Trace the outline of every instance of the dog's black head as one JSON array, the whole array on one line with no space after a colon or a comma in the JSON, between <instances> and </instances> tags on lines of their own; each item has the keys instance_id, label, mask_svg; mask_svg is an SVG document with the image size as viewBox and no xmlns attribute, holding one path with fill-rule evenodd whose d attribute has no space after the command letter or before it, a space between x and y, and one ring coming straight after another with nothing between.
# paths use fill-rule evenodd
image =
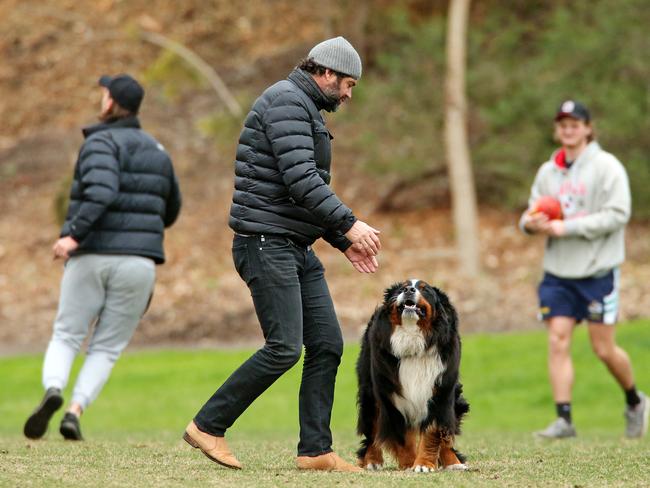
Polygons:
<instances>
[{"instance_id":1,"label":"dog's black head","mask_svg":"<svg viewBox=\"0 0 650 488\"><path fill-rule=\"evenodd\" d=\"M393 329L400 326L417 324L421 331L427 336L447 333L449 328L455 329L457 324L456 312L445 293L421 280L411 279L393 285L385 291L383 307L388 309Z\"/></svg>"}]
</instances>

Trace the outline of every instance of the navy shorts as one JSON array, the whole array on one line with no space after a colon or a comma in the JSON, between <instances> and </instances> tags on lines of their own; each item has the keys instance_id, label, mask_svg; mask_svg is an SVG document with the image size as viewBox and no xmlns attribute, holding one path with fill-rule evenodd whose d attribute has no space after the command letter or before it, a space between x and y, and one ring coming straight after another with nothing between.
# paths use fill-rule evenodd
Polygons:
<instances>
[{"instance_id":1,"label":"navy shorts","mask_svg":"<svg viewBox=\"0 0 650 488\"><path fill-rule=\"evenodd\" d=\"M546 272L539 286L538 291L540 308L539 313L540 319L545 320L555 316L575 317L577 324L583 320L596 323L615 324L618 316L619 302L619 271L617 267L603 276L580 279L573 279L561 278Z\"/></svg>"}]
</instances>

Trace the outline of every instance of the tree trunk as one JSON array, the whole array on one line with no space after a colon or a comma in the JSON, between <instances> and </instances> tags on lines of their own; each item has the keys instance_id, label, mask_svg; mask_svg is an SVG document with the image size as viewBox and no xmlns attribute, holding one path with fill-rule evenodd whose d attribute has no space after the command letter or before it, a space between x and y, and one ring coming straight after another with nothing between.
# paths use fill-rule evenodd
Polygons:
<instances>
[{"instance_id":1,"label":"tree trunk","mask_svg":"<svg viewBox=\"0 0 650 488\"><path fill-rule=\"evenodd\" d=\"M446 47L445 115L445 145L451 192L456 244L461 271L470 277L476 277L480 269L479 244L476 193L468 144L466 112L465 75L467 26L470 0L450 0L449 8Z\"/></svg>"}]
</instances>

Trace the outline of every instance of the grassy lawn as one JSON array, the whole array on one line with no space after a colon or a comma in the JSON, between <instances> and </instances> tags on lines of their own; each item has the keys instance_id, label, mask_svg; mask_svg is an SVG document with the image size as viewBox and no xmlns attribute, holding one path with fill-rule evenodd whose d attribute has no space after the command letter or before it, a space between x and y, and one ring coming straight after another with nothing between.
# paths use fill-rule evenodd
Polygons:
<instances>
[{"instance_id":1,"label":"grassy lawn","mask_svg":"<svg viewBox=\"0 0 650 488\"><path fill-rule=\"evenodd\" d=\"M579 438L562 442L542 442L533 439L529 432L545 426L555 415L546 374L546 337L544 332L492 335L472 335L464 338L462 377L472 408L457 446L468 456L471 472L422 474L397 472L391 464L381 473L358 475L300 473L293 468L298 429L297 398L300 367L295 368L282 378L241 417L229 432L229 443L246 468L237 473L216 466L179 439L186 424L225 377L253 351L170 350L126 353L117 364L104 392L82 419L82 429L87 441L80 443L63 442L57 430L61 412L54 417L50 432L42 441L29 441L20 434L26 417L41 398L40 373L42 356L0 357L0 486L305 486L309 485L416 486L426 480L445 486L649 486L649 439L634 441L623 439L623 395L590 350L584 327L577 330L574 345L576 376L574 416ZM358 442L354 433L356 411L354 366L359 346L352 344L347 347L338 378L332 424L336 451L351 461ZM620 326L617 338L633 359L638 385L650 391L650 322L640 321Z\"/></svg>"}]
</instances>

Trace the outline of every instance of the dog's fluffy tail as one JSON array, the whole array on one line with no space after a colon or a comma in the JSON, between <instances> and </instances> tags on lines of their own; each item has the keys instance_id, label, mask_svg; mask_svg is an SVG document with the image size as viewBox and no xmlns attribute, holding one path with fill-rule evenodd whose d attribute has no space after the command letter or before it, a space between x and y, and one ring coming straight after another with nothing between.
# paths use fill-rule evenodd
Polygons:
<instances>
[{"instance_id":1,"label":"dog's fluffy tail","mask_svg":"<svg viewBox=\"0 0 650 488\"><path fill-rule=\"evenodd\" d=\"M464 397L462 393L463 388L461 383L457 383L455 390L455 400L454 409L456 417L456 422L455 435L460 435L461 431L461 425L463 418L470 410L470 406L468 402ZM466 463L466 456L454 448L453 451L461 463Z\"/></svg>"},{"instance_id":2,"label":"dog's fluffy tail","mask_svg":"<svg viewBox=\"0 0 650 488\"><path fill-rule=\"evenodd\" d=\"M468 402L462 394L463 387L461 383L457 383L455 390L455 399L454 408L456 419L456 423L455 434L458 435L461 433L461 425L463 418L470 410L470 406Z\"/></svg>"}]
</instances>

